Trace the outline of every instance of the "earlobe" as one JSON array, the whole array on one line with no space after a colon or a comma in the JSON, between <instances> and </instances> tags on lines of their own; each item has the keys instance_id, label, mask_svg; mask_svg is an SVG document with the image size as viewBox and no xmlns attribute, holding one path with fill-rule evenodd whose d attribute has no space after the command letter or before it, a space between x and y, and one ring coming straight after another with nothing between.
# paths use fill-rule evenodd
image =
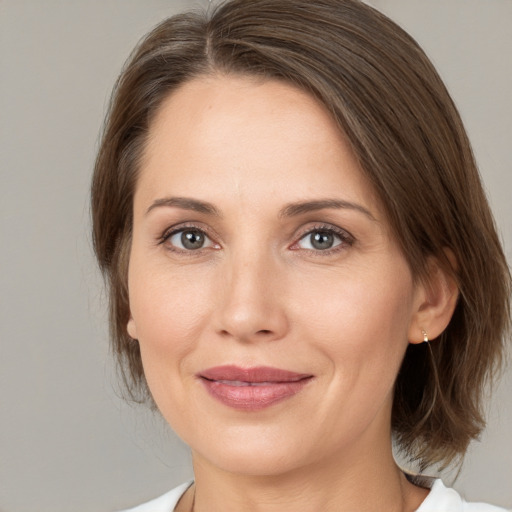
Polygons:
<instances>
[{"instance_id":1,"label":"earlobe","mask_svg":"<svg viewBox=\"0 0 512 512\"><path fill-rule=\"evenodd\" d=\"M134 320L132 316L130 316L130 318L127 324L127 330L128 334L131 338L135 340L138 339L136 325Z\"/></svg>"},{"instance_id":2,"label":"earlobe","mask_svg":"<svg viewBox=\"0 0 512 512\"><path fill-rule=\"evenodd\" d=\"M447 327L453 315L458 300L459 292L455 276L449 270L442 267L437 259L432 257L428 264L429 269L428 276L424 283L419 285L418 295L419 299L410 325L409 338L410 342L416 344L425 342L425 332L430 340L437 338ZM457 269L452 251L445 253L453 269Z\"/></svg>"}]
</instances>

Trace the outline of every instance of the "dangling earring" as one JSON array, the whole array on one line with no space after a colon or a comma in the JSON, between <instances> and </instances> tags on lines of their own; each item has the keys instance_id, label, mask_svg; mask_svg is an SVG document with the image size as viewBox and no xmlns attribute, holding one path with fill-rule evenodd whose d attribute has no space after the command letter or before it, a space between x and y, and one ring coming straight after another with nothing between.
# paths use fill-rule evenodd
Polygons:
<instances>
[{"instance_id":1,"label":"dangling earring","mask_svg":"<svg viewBox=\"0 0 512 512\"><path fill-rule=\"evenodd\" d=\"M429 343L429 341L428 336L426 331L422 329L423 338L423 342L425 343Z\"/></svg>"}]
</instances>

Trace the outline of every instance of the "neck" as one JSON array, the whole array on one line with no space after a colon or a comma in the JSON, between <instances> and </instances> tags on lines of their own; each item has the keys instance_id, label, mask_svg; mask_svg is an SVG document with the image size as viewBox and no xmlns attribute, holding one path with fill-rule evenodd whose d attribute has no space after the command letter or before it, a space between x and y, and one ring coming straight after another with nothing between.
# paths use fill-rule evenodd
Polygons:
<instances>
[{"instance_id":1,"label":"neck","mask_svg":"<svg viewBox=\"0 0 512 512\"><path fill-rule=\"evenodd\" d=\"M213 468L208 462L194 454L194 470L196 478L196 485L194 491L194 512L238 512L242 510L249 512L319 512L336 512L349 511L368 512L378 510L385 510L391 512L410 512L417 509L428 492L409 483L395 463L389 446L387 453L372 453L365 457L358 456L355 460L348 457L340 460L339 455L328 461L322 459L321 463L315 464L278 475L241 475Z\"/></svg>"}]
</instances>

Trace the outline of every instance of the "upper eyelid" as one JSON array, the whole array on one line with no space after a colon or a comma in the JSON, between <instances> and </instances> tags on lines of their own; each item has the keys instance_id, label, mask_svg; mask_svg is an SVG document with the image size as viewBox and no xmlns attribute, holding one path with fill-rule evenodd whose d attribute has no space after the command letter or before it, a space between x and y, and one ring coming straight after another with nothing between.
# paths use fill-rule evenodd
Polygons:
<instances>
[{"instance_id":1,"label":"upper eyelid","mask_svg":"<svg viewBox=\"0 0 512 512\"><path fill-rule=\"evenodd\" d=\"M197 230L202 232L207 235L212 236L212 230L206 226L198 225L201 223L189 222L185 222L183 223L179 223L175 225L169 227L164 230L162 234L161 238L165 238L171 235L181 231L190 230Z\"/></svg>"},{"instance_id":2,"label":"upper eyelid","mask_svg":"<svg viewBox=\"0 0 512 512\"><path fill-rule=\"evenodd\" d=\"M309 234L316 231L329 231L343 237L344 236L353 240L355 240L355 238L350 232L345 229L335 225L328 223L317 223L316 225L306 228L298 235L300 239Z\"/></svg>"}]
</instances>

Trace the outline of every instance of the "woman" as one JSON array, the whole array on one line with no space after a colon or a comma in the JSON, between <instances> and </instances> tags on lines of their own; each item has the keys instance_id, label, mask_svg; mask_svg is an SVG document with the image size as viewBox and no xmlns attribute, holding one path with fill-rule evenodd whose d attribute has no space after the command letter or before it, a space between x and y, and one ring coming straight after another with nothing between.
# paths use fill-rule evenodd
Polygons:
<instances>
[{"instance_id":1,"label":"woman","mask_svg":"<svg viewBox=\"0 0 512 512\"><path fill-rule=\"evenodd\" d=\"M484 511L501 510L489 505L468 504L439 481L405 474L393 460L392 441L422 469L457 462L483 427L481 396L483 384L498 369L510 320L510 276L461 120L442 82L417 44L390 20L357 0L230 0L207 15L193 13L172 17L153 30L135 51L117 83L95 169L92 188L93 234L97 257L110 286L112 339L131 393L152 402L191 449L195 479L135 511L330 511L353 510Z\"/></svg>"}]
</instances>

